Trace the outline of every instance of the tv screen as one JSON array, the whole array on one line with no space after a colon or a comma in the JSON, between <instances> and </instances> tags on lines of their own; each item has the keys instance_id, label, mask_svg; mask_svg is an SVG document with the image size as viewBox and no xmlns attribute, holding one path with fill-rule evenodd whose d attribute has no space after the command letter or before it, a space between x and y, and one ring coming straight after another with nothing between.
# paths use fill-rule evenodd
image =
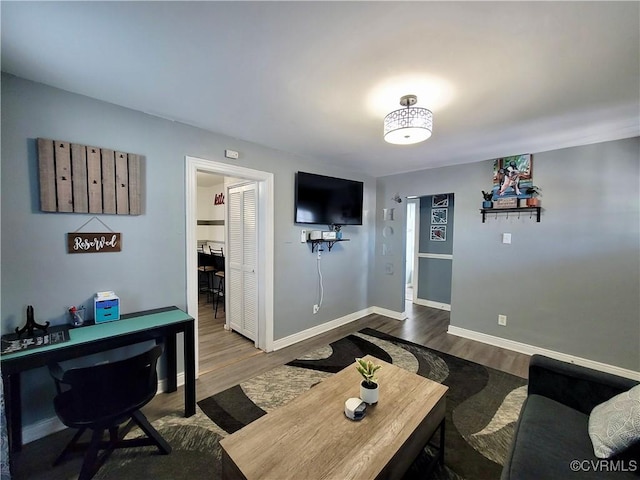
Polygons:
<instances>
[{"instance_id":1,"label":"tv screen","mask_svg":"<svg viewBox=\"0 0 640 480\"><path fill-rule=\"evenodd\" d=\"M363 182L349 180L302 172L298 172L296 176L295 189L295 223L337 225L362 225L363 187Z\"/></svg>"}]
</instances>

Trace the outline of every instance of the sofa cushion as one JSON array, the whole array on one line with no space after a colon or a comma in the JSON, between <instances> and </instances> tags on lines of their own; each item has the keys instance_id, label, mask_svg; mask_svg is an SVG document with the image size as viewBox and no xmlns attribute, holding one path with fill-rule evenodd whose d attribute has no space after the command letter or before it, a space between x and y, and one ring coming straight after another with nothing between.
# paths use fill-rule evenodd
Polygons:
<instances>
[{"instance_id":1,"label":"sofa cushion","mask_svg":"<svg viewBox=\"0 0 640 480\"><path fill-rule=\"evenodd\" d=\"M615 396L607 401L596 406L590 414L588 428L590 437L592 441L595 455L599 458L609 458L623 451L636 442L640 440L640 384L625 392Z\"/></svg>"},{"instance_id":2,"label":"sofa cushion","mask_svg":"<svg viewBox=\"0 0 640 480\"><path fill-rule=\"evenodd\" d=\"M593 453L593 448L588 432L588 424L589 416L560 403L543 396L534 394L528 396L523 406L512 444L512 448L502 473L502 479L536 480L543 479L547 480L572 478L615 479L620 480L632 475L636 472L603 471L589 461L598 462Z\"/></svg>"}]
</instances>

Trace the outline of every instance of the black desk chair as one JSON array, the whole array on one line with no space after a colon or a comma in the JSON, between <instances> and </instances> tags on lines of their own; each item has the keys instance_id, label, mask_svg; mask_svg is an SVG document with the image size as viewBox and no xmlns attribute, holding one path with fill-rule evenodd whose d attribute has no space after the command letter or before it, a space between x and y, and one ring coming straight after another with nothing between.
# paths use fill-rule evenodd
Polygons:
<instances>
[{"instance_id":1,"label":"black desk chair","mask_svg":"<svg viewBox=\"0 0 640 480\"><path fill-rule=\"evenodd\" d=\"M224 308L224 297L225 275L225 261L222 248L218 251L212 250L212 255L214 270L213 276L217 278L217 285L214 290L214 318L217 318L217 311L219 302L221 297L223 298L223 310Z\"/></svg>"},{"instance_id":2,"label":"black desk chair","mask_svg":"<svg viewBox=\"0 0 640 480\"><path fill-rule=\"evenodd\" d=\"M60 464L70 451L87 450L78 480L88 480L93 477L115 448L147 446L156 446L161 454L169 454L172 448L151 425L140 409L155 396L157 389L157 379L156 364L162 352L161 346L155 346L145 353L120 361L81 368L73 368L65 371L56 363L49 365L49 370L56 383L58 394L54 399L54 405L57 416L68 427L78 429L71 441L56 460L54 466ZM125 436L135 423L147 436L145 437L123 440ZM78 441L87 428L92 431L91 442L78 445ZM103 434L108 430L110 439L103 442ZM98 454L101 449L106 450L99 458ZM119 427L128 420L128 424L121 429Z\"/></svg>"},{"instance_id":3,"label":"black desk chair","mask_svg":"<svg viewBox=\"0 0 640 480\"><path fill-rule=\"evenodd\" d=\"M215 269L213 263L212 255L204 252L198 252L198 263L199 281L200 291L206 291L208 296L207 301L209 301L209 299L214 292L213 281L213 276ZM204 287L202 280L204 276Z\"/></svg>"}]
</instances>

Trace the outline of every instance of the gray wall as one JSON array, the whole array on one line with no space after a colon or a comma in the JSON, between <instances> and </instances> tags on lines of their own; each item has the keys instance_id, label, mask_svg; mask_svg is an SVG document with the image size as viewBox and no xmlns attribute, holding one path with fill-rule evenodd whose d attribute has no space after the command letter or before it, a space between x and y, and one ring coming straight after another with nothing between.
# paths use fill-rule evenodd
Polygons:
<instances>
[{"instance_id":1,"label":"gray wall","mask_svg":"<svg viewBox=\"0 0 640 480\"><path fill-rule=\"evenodd\" d=\"M417 298L445 304L450 304L451 300L452 259L419 257ZM420 198L420 210L419 253L443 254L452 255L453 251L453 244L455 199L453 194L447 194L448 200L448 206L435 208L445 208L447 212L446 232L445 241L432 241L431 236L433 196L425 196Z\"/></svg>"},{"instance_id":2,"label":"gray wall","mask_svg":"<svg viewBox=\"0 0 640 480\"><path fill-rule=\"evenodd\" d=\"M433 196L425 196L420 198L420 207L419 212L420 218L419 249L419 253L445 254L453 254L453 232L455 212L455 200L453 194L448 194L448 207L432 207L432 202ZM434 241L430 240L432 212L433 208L446 208L447 212L447 223L442 226L446 226L446 236L444 241Z\"/></svg>"},{"instance_id":3,"label":"gray wall","mask_svg":"<svg viewBox=\"0 0 640 480\"><path fill-rule=\"evenodd\" d=\"M401 196L453 192L456 200L455 214L451 325L629 369L640 370L640 283L639 188L640 138L621 140L540 153L534 152L534 183L543 189L541 224L525 215L490 216L483 225L480 217L481 191L491 187L492 161L428 170L378 179L378 208L382 208L394 193L399 192ZM384 269L384 259L376 255L372 304L396 311L404 310L403 274L387 275ZM504 328L497 325L497 314L507 314L509 324ZM501 244L501 233L512 233L512 245ZM398 235L396 249L404 243L404 235ZM404 265L404 258L397 258L397 265ZM401 209L399 223L406 222ZM380 240L382 231L378 228L375 237Z\"/></svg>"},{"instance_id":4,"label":"gray wall","mask_svg":"<svg viewBox=\"0 0 640 480\"><path fill-rule=\"evenodd\" d=\"M361 173L348 172L323 165L322 159L304 159L290 154L187 126L3 74L2 79L2 178L1 311L2 333L7 333L26 322L26 305L33 305L37 320L65 323L65 306L83 303L89 305L95 292L112 289L120 296L122 314L170 305L186 308L185 199L185 155L224 162L224 148L240 151L239 165L273 173L275 188L275 259L274 338L278 339L368 307L368 269L375 208L375 180ZM36 141L38 137L64 140L144 155L144 214L139 216L100 215L100 219L113 230L122 233L122 251L118 253L74 255L66 254L66 233L78 229L92 215L39 212L39 203ZM293 222L294 174L299 170L365 181L365 217L363 226L344 227L344 235L351 241L338 245L323 256L324 296L323 309L316 315L312 315L312 305L317 302L316 260L308 245L300 243L300 230L309 226L295 226ZM45 371L41 369L24 375L25 424L52 415L51 402L53 389Z\"/></svg>"}]
</instances>

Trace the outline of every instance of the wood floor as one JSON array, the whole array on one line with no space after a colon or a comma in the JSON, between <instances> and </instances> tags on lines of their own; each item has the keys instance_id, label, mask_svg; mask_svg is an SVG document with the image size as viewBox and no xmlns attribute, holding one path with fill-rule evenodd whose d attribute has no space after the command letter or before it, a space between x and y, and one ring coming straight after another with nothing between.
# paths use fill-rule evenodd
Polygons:
<instances>
[{"instance_id":1,"label":"wood floor","mask_svg":"<svg viewBox=\"0 0 640 480\"><path fill-rule=\"evenodd\" d=\"M446 334L449 320L449 312L414 305L407 301L407 320L400 321L373 314L313 338L274 352L265 353L253 347L253 342L235 333L224 330L225 316L219 306L218 317L214 319L212 303L207 303L206 296L201 299L199 313L199 377L196 384L198 401L235 385L258 374L284 364L313 349L339 339L362 328L369 327L419 344L525 378L527 374L529 356ZM76 477L80 469L81 457L73 458L52 469L51 464L73 433L67 429L25 445L20 453L11 457L13 480L66 480ZM157 395L143 410L147 417L152 421L168 414L184 412L183 387L179 387L177 392Z\"/></svg>"},{"instance_id":2,"label":"wood floor","mask_svg":"<svg viewBox=\"0 0 640 480\"><path fill-rule=\"evenodd\" d=\"M519 353L448 334L449 312L417 305L407 302L406 311L408 318L402 322L376 314L372 314L346 325L291 346L274 352L265 353L253 347L253 342L236 333L224 329L225 317L219 306L218 317L214 318L211 304L201 297L199 313L199 351L200 363L197 384L197 399L201 400L235 385L258 374L284 364L317 347L324 345L367 327L447 353L525 378L528 372L529 355ZM152 419L183 408L183 395L180 387L176 393L160 395L146 407L145 412Z\"/></svg>"}]
</instances>

